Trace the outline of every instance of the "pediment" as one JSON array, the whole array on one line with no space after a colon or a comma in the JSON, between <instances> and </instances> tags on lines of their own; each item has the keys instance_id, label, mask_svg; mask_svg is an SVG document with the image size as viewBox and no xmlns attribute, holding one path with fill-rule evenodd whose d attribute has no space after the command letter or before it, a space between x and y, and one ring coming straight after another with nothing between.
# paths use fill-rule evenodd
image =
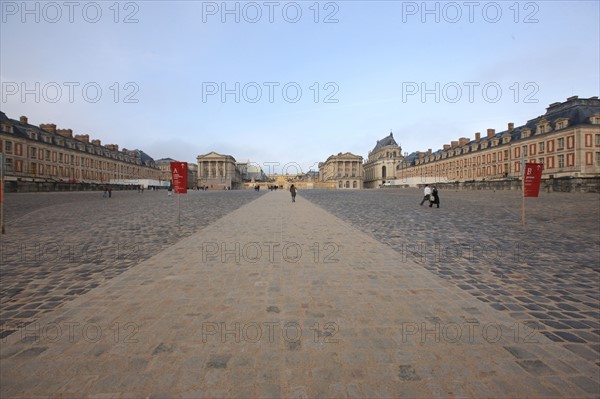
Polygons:
<instances>
[{"instance_id":1,"label":"pediment","mask_svg":"<svg viewBox=\"0 0 600 399\"><path fill-rule=\"evenodd\" d=\"M197 159L208 160L216 159L223 160L229 158L230 158L230 156L217 153L217 152L212 151L208 153L203 155L199 155L197 158Z\"/></svg>"}]
</instances>

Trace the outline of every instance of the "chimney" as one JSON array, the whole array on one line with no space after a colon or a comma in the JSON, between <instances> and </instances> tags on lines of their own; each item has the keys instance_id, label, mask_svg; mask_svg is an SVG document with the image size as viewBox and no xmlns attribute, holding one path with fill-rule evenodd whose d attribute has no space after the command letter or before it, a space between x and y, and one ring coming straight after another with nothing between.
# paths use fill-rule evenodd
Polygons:
<instances>
[{"instance_id":1,"label":"chimney","mask_svg":"<svg viewBox=\"0 0 600 399\"><path fill-rule=\"evenodd\" d=\"M470 141L470 139L469 138L461 137L459 140L459 146L463 146L469 143Z\"/></svg>"},{"instance_id":2,"label":"chimney","mask_svg":"<svg viewBox=\"0 0 600 399\"><path fill-rule=\"evenodd\" d=\"M127 155L128 150L125 148L122 149L122 154L125 155Z\"/></svg>"},{"instance_id":3,"label":"chimney","mask_svg":"<svg viewBox=\"0 0 600 399\"><path fill-rule=\"evenodd\" d=\"M432 149L428 149L428 155L432 155Z\"/></svg>"},{"instance_id":4,"label":"chimney","mask_svg":"<svg viewBox=\"0 0 600 399\"><path fill-rule=\"evenodd\" d=\"M418 154L417 154L419 158L422 158L426 155L422 152L418 152Z\"/></svg>"},{"instance_id":5,"label":"chimney","mask_svg":"<svg viewBox=\"0 0 600 399\"><path fill-rule=\"evenodd\" d=\"M95 139L90 142L94 145L101 146L101 140Z\"/></svg>"},{"instance_id":6,"label":"chimney","mask_svg":"<svg viewBox=\"0 0 600 399\"><path fill-rule=\"evenodd\" d=\"M21 116L20 119L20 123L22 124L26 124L24 125L28 124L28 118L25 116Z\"/></svg>"},{"instance_id":7,"label":"chimney","mask_svg":"<svg viewBox=\"0 0 600 399\"><path fill-rule=\"evenodd\" d=\"M508 131L511 132L514 130L514 123L508 123Z\"/></svg>"},{"instance_id":8,"label":"chimney","mask_svg":"<svg viewBox=\"0 0 600 399\"><path fill-rule=\"evenodd\" d=\"M444 151L449 149L450 147L450 145L446 144L445 145L444 143L443 148Z\"/></svg>"},{"instance_id":9,"label":"chimney","mask_svg":"<svg viewBox=\"0 0 600 399\"><path fill-rule=\"evenodd\" d=\"M75 135L75 139L83 142L87 144L89 144L89 135L85 134L87 135Z\"/></svg>"},{"instance_id":10,"label":"chimney","mask_svg":"<svg viewBox=\"0 0 600 399\"><path fill-rule=\"evenodd\" d=\"M56 134L56 125L54 124L42 124L41 123L40 128L48 133L52 134Z\"/></svg>"},{"instance_id":11,"label":"chimney","mask_svg":"<svg viewBox=\"0 0 600 399\"><path fill-rule=\"evenodd\" d=\"M72 129L58 129L57 128L56 133L66 138L73 138Z\"/></svg>"},{"instance_id":12,"label":"chimney","mask_svg":"<svg viewBox=\"0 0 600 399\"><path fill-rule=\"evenodd\" d=\"M494 136L495 134L495 129L487 129L487 138L490 138Z\"/></svg>"},{"instance_id":13,"label":"chimney","mask_svg":"<svg viewBox=\"0 0 600 399\"><path fill-rule=\"evenodd\" d=\"M481 136L480 132L476 132L475 135L475 141L480 141L480 136Z\"/></svg>"},{"instance_id":14,"label":"chimney","mask_svg":"<svg viewBox=\"0 0 600 399\"><path fill-rule=\"evenodd\" d=\"M118 153L119 149L119 146L115 144L107 144L105 147L108 149L112 151L117 151Z\"/></svg>"},{"instance_id":15,"label":"chimney","mask_svg":"<svg viewBox=\"0 0 600 399\"><path fill-rule=\"evenodd\" d=\"M451 141L451 147L453 148L458 146L458 141Z\"/></svg>"}]
</instances>

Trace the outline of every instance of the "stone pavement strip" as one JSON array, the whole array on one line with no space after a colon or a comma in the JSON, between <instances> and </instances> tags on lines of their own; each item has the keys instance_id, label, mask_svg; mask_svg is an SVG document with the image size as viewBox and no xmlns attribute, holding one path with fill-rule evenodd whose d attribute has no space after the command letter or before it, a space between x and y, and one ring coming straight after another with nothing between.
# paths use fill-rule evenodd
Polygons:
<instances>
[{"instance_id":1,"label":"stone pavement strip","mask_svg":"<svg viewBox=\"0 0 600 399\"><path fill-rule=\"evenodd\" d=\"M0 397L81 397L104 398L127 397L187 397L192 398L253 397L420 397L599 397L599 369L594 359L586 360L554 342L415 263L398 260L399 253L300 197L292 204L288 193L277 192L259 197L163 251L49 313L0 341Z\"/></svg>"}]
</instances>

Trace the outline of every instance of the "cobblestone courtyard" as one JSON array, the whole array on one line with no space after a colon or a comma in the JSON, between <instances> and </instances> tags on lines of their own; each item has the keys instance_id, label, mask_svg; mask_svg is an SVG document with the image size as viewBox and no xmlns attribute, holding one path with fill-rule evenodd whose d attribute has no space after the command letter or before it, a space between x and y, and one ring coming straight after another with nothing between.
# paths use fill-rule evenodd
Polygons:
<instances>
[{"instance_id":1,"label":"cobblestone courtyard","mask_svg":"<svg viewBox=\"0 0 600 399\"><path fill-rule=\"evenodd\" d=\"M181 217L179 225L177 197L167 197L166 191L154 192L114 191L111 198L103 198L100 192L8 194L5 206L7 235L2 236L2 262L0 292L0 338L36 319L41 314L97 286L195 232L259 196L253 192L190 192L181 199Z\"/></svg>"},{"instance_id":2,"label":"cobblestone courtyard","mask_svg":"<svg viewBox=\"0 0 600 399\"><path fill-rule=\"evenodd\" d=\"M589 343L595 351L586 352L589 360L597 359L600 367L600 312L600 198L597 194L541 193L541 197L526 199L526 226L522 226L520 191L476 191L444 192L440 209L417 206L421 193L413 190L386 190L382 192L367 190L349 194L342 192L305 191L305 197L398 251L400 262L413 261L454 284L495 309L507 312L514 318L558 342ZM566 345L577 353L583 353L585 349L576 345Z\"/></svg>"},{"instance_id":3,"label":"cobblestone courtyard","mask_svg":"<svg viewBox=\"0 0 600 399\"><path fill-rule=\"evenodd\" d=\"M520 191L441 192L441 209L419 206L421 190L411 190L301 191L294 205L286 192L191 192L181 198L181 228L177 218L177 199L162 192L113 192L113 198L103 199L100 193L8 194L6 200L7 234L2 237L2 260L0 268L0 397L398 397L599 397L600 387L600 197L596 194L542 193L539 199L527 199L526 226L521 225Z\"/></svg>"}]
</instances>

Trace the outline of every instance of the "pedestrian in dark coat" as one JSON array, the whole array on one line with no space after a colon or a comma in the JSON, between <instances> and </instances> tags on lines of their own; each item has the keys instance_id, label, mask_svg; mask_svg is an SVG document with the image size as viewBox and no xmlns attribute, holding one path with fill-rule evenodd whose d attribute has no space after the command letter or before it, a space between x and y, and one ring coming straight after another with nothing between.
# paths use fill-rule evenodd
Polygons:
<instances>
[{"instance_id":1,"label":"pedestrian in dark coat","mask_svg":"<svg viewBox=\"0 0 600 399\"><path fill-rule=\"evenodd\" d=\"M294 185L295 184L292 184L289 189L292 197L292 202L295 202L296 193L296 189Z\"/></svg>"},{"instance_id":2,"label":"pedestrian in dark coat","mask_svg":"<svg viewBox=\"0 0 600 399\"><path fill-rule=\"evenodd\" d=\"M436 203L438 209L440 206L440 201L438 191L436 187L435 186L432 188L432 192L431 194L434 198L434 202L430 202L430 207L432 207L434 203L435 205Z\"/></svg>"}]
</instances>

